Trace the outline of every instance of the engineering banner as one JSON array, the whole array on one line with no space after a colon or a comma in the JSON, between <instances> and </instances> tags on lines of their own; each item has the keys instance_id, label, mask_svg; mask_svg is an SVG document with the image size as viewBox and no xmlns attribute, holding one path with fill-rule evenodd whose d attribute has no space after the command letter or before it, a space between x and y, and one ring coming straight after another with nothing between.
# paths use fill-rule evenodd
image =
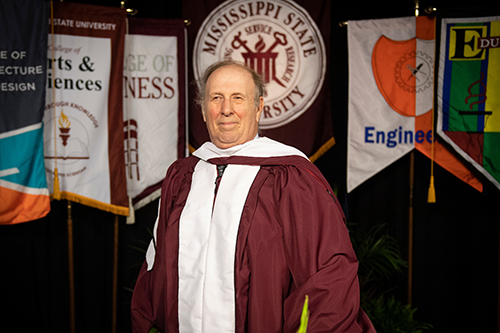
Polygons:
<instances>
[{"instance_id":1,"label":"engineering banner","mask_svg":"<svg viewBox=\"0 0 500 333\"><path fill-rule=\"evenodd\" d=\"M435 140L432 124L434 68L434 18L421 16L389 19L354 21L348 21L349 73L348 164L347 191L350 192L366 180L412 150L416 149L462 180L482 192L482 184L463 163L444 146Z\"/></svg>"}]
</instances>

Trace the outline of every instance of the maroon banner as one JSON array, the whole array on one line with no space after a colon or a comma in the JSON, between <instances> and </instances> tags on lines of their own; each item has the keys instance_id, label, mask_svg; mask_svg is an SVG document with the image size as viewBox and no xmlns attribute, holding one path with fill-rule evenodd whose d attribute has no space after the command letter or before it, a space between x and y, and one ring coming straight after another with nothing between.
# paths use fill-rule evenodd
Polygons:
<instances>
[{"instance_id":1,"label":"maroon banner","mask_svg":"<svg viewBox=\"0 0 500 333\"><path fill-rule=\"evenodd\" d=\"M327 61L329 52L330 28L330 1L295 1L285 0L257 1L229 0L222 3L216 0L184 0L183 5L184 16L190 19L191 23L188 27L188 54L192 56L188 68L189 81L197 80L205 68L214 62L225 59L242 61L262 74L267 84L267 93L259 130L260 134L300 149L314 161L335 144L332 127ZM207 131L199 107L194 104L195 91L190 89L189 130L190 149L196 149L209 139Z\"/></svg>"},{"instance_id":2,"label":"maroon banner","mask_svg":"<svg viewBox=\"0 0 500 333\"><path fill-rule=\"evenodd\" d=\"M186 154L186 80L185 37L186 33L184 21L179 19L154 19L128 18L129 33L126 37L124 73L124 113L125 157L127 176L127 185L129 196L135 209L139 209L160 196L161 183L170 164Z\"/></svg>"}]
</instances>

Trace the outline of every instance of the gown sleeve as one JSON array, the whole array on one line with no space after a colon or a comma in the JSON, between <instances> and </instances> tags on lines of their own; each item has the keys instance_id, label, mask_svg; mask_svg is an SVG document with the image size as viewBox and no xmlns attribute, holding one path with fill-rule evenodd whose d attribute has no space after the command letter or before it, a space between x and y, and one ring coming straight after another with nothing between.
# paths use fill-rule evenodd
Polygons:
<instances>
[{"instance_id":1,"label":"gown sleeve","mask_svg":"<svg viewBox=\"0 0 500 333\"><path fill-rule=\"evenodd\" d=\"M161 332L165 332L167 327L176 327L177 323L176 292L176 269L177 265L176 258L176 237L178 230L178 221L187 193L184 187L189 186L187 178L194 164L193 159L185 159L182 163L180 159L171 165L162 184L159 212L156 224L154 241L148 250L147 258L141 268L134 288L131 305L131 311L132 333L148 333L153 326Z\"/></svg>"},{"instance_id":2,"label":"gown sleeve","mask_svg":"<svg viewBox=\"0 0 500 333\"><path fill-rule=\"evenodd\" d=\"M284 304L284 332L297 332L300 320L300 316L306 295L309 297L309 308L310 314L307 333L326 332L375 332L371 322L360 307L360 293L357 273L358 263L353 249L345 222L345 218L337 199L327 182L314 166L308 167L296 166L286 168L286 172L282 172L276 189L278 206L278 215L281 222L287 263L293 279L291 291Z\"/></svg>"}]
</instances>

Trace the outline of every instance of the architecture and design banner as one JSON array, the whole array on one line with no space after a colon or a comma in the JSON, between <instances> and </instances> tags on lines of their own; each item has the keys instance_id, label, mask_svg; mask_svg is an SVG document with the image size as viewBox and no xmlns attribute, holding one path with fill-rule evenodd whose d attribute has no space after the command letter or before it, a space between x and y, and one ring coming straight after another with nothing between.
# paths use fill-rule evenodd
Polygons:
<instances>
[{"instance_id":1,"label":"architecture and design banner","mask_svg":"<svg viewBox=\"0 0 500 333\"><path fill-rule=\"evenodd\" d=\"M14 224L42 218L50 211L50 202L45 173L43 158L43 129L42 124L45 100L46 57L48 27L49 3L45 1L25 0L6 0L0 2L0 73L0 224Z\"/></svg>"},{"instance_id":2,"label":"architecture and design banner","mask_svg":"<svg viewBox=\"0 0 500 333\"><path fill-rule=\"evenodd\" d=\"M442 19L438 81L438 122L437 131L453 148L500 190L500 17L483 17L476 18Z\"/></svg>"},{"instance_id":3,"label":"architecture and design banner","mask_svg":"<svg viewBox=\"0 0 500 333\"><path fill-rule=\"evenodd\" d=\"M160 196L161 183L170 164L177 159L186 156L186 128L185 124L186 112L185 28L183 20L144 19L128 18L129 34L126 34L124 68L124 143L128 193L136 210Z\"/></svg>"},{"instance_id":4,"label":"architecture and design banner","mask_svg":"<svg viewBox=\"0 0 500 333\"><path fill-rule=\"evenodd\" d=\"M435 39L434 34L434 19L430 17L404 17L402 18L355 21L348 21L349 77L349 97L347 191L350 192L366 180L412 150L417 149L456 176L478 190L482 191L482 184L460 160L443 145L436 141L433 131L433 96Z\"/></svg>"},{"instance_id":5,"label":"architecture and design banner","mask_svg":"<svg viewBox=\"0 0 500 333\"><path fill-rule=\"evenodd\" d=\"M128 215L129 207L126 185L123 137L123 112L122 104L124 45L126 14L124 9L62 2L54 2L53 18L49 23L49 27L54 29L54 34L49 34L48 49L47 91L44 120L44 139L45 165L49 190L54 191L54 174L57 169L60 186L61 198L73 201L121 215Z\"/></svg>"},{"instance_id":6,"label":"architecture and design banner","mask_svg":"<svg viewBox=\"0 0 500 333\"><path fill-rule=\"evenodd\" d=\"M260 134L293 146L301 150L313 160L319 157L335 143L333 138L327 65L330 35L330 1L305 1L273 0L267 1L229 0L221 3L217 0L185 0L183 6L185 15L189 17L192 23L188 26L189 38L189 54L193 56L189 71L189 77L195 80L199 79L203 71L214 62L225 59L237 60L245 63L263 75L267 85L267 94L264 98L265 104L260 123ZM209 139L199 108L191 102L190 113L190 146L195 149ZM195 99L193 94L189 100Z\"/></svg>"}]
</instances>

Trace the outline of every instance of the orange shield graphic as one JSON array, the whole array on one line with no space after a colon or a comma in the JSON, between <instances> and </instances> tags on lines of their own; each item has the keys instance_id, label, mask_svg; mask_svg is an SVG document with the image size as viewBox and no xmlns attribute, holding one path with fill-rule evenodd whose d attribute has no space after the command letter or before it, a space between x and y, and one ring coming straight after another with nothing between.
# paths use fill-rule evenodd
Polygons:
<instances>
[{"instance_id":1,"label":"orange shield graphic","mask_svg":"<svg viewBox=\"0 0 500 333\"><path fill-rule=\"evenodd\" d=\"M390 107L400 114L407 117L412 117L424 114L432 108L433 58L423 47L422 51L417 45L422 44L424 47L428 42L414 38L403 41L397 41L390 39L385 36L381 36L375 45L372 54L372 69L379 90ZM424 95L420 100L425 102L420 103L417 94Z\"/></svg>"}]
</instances>

